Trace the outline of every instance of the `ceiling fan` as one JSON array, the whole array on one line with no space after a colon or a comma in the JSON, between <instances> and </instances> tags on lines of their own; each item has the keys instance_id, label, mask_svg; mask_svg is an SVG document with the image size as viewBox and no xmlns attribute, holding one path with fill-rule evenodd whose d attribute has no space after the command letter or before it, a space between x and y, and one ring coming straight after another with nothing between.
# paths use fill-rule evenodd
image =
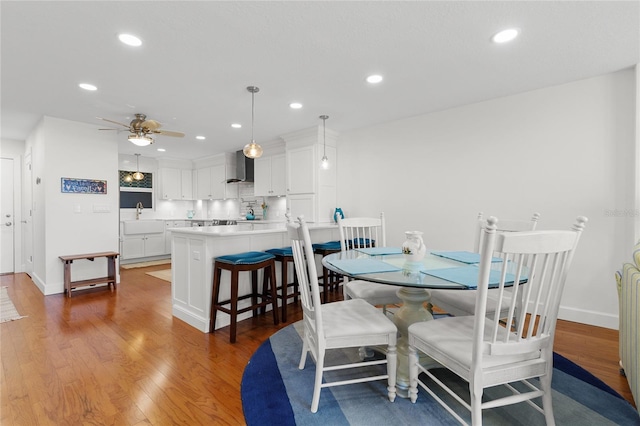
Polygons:
<instances>
[{"instance_id":1,"label":"ceiling fan","mask_svg":"<svg viewBox=\"0 0 640 426\"><path fill-rule=\"evenodd\" d=\"M160 130L161 125L157 120L147 119L145 114L135 114L135 118L128 125L126 124L100 117L96 117L99 119L122 126L128 129L130 133L128 137L129 141L139 146L145 146L153 143L154 141L151 135L154 134L160 134L175 137L183 137L185 133L166 130ZM119 130L117 129L98 129L101 130Z\"/></svg>"}]
</instances>

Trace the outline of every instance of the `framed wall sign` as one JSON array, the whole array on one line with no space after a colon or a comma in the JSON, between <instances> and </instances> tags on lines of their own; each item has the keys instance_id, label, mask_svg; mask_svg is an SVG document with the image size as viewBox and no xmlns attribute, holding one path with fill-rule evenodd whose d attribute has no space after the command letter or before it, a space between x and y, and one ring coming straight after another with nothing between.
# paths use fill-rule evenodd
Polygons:
<instances>
[{"instance_id":1,"label":"framed wall sign","mask_svg":"<svg viewBox=\"0 0 640 426\"><path fill-rule=\"evenodd\" d=\"M73 193L96 194L107 194L107 181L105 180L82 179L70 178L63 178L61 180L61 193Z\"/></svg>"}]
</instances>

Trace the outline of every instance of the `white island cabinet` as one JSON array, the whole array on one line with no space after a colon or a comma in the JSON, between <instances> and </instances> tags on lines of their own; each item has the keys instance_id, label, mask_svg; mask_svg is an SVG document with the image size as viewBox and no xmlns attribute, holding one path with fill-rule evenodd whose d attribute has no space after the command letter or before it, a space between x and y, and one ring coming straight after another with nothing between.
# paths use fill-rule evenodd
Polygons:
<instances>
[{"instance_id":1,"label":"white island cabinet","mask_svg":"<svg viewBox=\"0 0 640 426\"><path fill-rule=\"evenodd\" d=\"M281 228L273 229L245 230L246 226L215 226L171 229L172 247L172 312L174 316L205 333L209 331L213 276L213 259L219 256L250 251L263 251L268 249L291 246L286 230L283 223ZM337 226L333 224L310 225L312 242L324 242L339 239L339 231ZM219 300L228 300L230 296L230 278L228 272L223 271ZM246 294L251 291L250 273L239 273L239 294ZM229 325L230 321L227 314L219 312L216 322L216 329ZM276 274L279 286L281 278L279 263L276 262ZM239 315L238 320L249 318L253 314L249 311ZM249 305L249 300L239 301L239 309ZM293 268L289 268L289 282L293 281ZM317 262L321 271L319 256ZM258 283L262 282L261 274Z\"/></svg>"}]
</instances>

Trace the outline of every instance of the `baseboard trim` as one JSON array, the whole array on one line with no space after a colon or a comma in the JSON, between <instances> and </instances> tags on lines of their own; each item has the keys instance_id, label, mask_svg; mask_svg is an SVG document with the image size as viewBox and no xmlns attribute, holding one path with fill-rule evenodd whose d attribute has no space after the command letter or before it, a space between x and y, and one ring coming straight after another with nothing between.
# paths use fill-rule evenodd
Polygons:
<instances>
[{"instance_id":1,"label":"baseboard trim","mask_svg":"<svg viewBox=\"0 0 640 426\"><path fill-rule=\"evenodd\" d=\"M560 306L558 318L564 320L580 323L596 326L612 329L619 330L619 316L607 313Z\"/></svg>"}]
</instances>

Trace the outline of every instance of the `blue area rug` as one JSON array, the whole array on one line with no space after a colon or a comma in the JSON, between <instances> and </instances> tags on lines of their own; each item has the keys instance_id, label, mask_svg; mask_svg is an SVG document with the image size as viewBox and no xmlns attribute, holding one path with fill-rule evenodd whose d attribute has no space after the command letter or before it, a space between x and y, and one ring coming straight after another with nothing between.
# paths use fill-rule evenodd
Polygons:
<instances>
[{"instance_id":1,"label":"blue area rug","mask_svg":"<svg viewBox=\"0 0 640 426\"><path fill-rule=\"evenodd\" d=\"M319 409L315 414L310 412L314 378L315 364L309 355L304 370L299 370L298 365L302 344L300 335L301 321L278 331L259 347L252 357L244 372L241 387L242 404L246 422L248 426L281 425L413 425L417 424L450 425L459 424L443 408L421 389L416 404L399 397L392 403L388 401L383 381L327 388L322 390ZM553 399L556 425L640 425L640 418L636 410L612 389L588 372L560 355L554 354ZM485 425L545 425L544 416L525 403L488 410L483 413ZM357 349L328 351L327 356L327 365L339 361L358 358ZM467 384L445 369L438 369L439 377L449 383L459 382L461 388L468 389ZM461 408L459 412L463 418L471 419L466 409ZM501 393L501 389L492 390L495 396ZM345 374L337 371L331 374Z\"/></svg>"}]
</instances>

